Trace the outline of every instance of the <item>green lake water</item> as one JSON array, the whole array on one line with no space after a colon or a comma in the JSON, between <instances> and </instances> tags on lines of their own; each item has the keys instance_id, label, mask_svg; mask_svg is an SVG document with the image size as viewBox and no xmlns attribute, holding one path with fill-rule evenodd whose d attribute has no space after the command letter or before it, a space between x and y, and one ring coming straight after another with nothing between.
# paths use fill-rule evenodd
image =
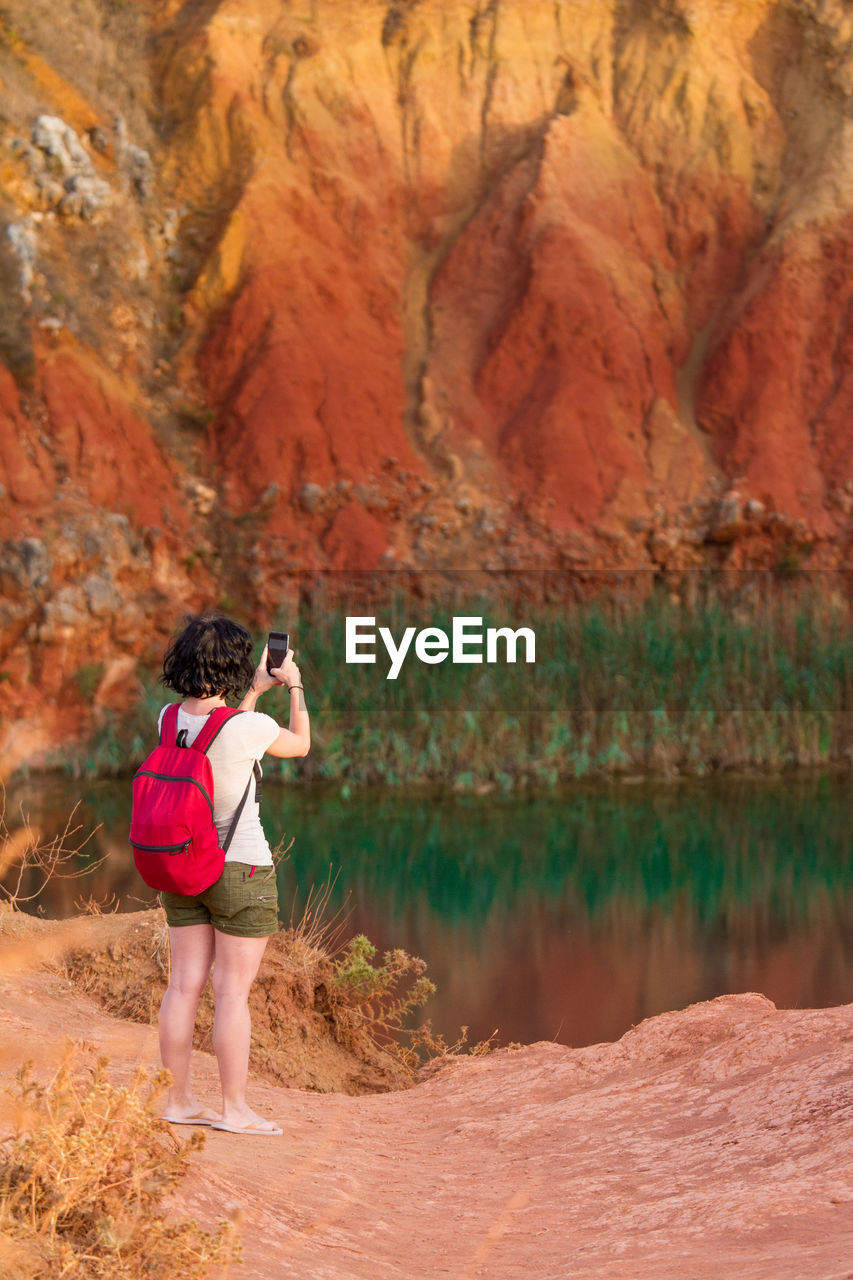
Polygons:
<instances>
[{"instance_id":1,"label":"green lake water","mask_svg":"<svg viewBox=\"0 0 853 1280\"><path fill-rule=\"evenodd\" d=\"M474 1041L497 1031L501 1042L551 1039L576 1046L616 1038L647 1016L729 992L760 991L782 1006L813 1007L853 1002L853 881L849 775L798 775L773 778L579 788L548 796L440 796L400 791L341 794L278 781L266 783L264 823L273 844L285 833L296 841L279 874L282 918L299 918L309 890L334 878L327 914L344 912L343 939L363 931L380 949L399 947L423 957L439 990L423 1011L448 1039L466 1024ZM7 797L7 822L21 803L47 836L62 824L77 798L84 798L75 820L86 831L102 823L86 849L110 857L90 879L57 881L42 900L45 915L68 916L81 895L114 893L124 908L147 905L152 896L137 879L128 846L129 782L80 783L54 779L25 784Z\"/></svg>"}]
</instances>

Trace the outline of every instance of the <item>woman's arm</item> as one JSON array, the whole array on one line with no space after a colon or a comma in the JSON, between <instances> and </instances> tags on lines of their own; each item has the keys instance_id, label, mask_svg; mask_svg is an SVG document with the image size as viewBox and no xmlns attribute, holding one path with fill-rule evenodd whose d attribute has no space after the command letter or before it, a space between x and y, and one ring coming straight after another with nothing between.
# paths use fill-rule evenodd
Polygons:
<instances>
[{"instance_id":1,"label":"woman's arm","mask_svg":"<svg viewBox=\"0 0 853 1280\"><path fill-rule=\"evenodd\" d=\"M294 687L289 691L290 703L290 713L289 728L281 730L279 736L266 751L270 755L283 758L307 756L311 743L309 717L305 703L304 690Z\"/></svg>"},{"instance_id":2,"label":"woman's arm","mask_svg":"<svg viewBox=\"0 0 853 1280\"><path fill-rule=\"evenodd\" d=\"M288 686L290 702L289 728L280 730L279 735L267 749L267 754L281 758L304 757L310 749L310 722L301 685L300 671L293 660L293 651L289 650L281 667L274 670L272 674L266 670L267 648L265 648L249 689L239 705L241 710L254 710L258 697L269 689L284 684Z\"/></svg>"}]
</instances>

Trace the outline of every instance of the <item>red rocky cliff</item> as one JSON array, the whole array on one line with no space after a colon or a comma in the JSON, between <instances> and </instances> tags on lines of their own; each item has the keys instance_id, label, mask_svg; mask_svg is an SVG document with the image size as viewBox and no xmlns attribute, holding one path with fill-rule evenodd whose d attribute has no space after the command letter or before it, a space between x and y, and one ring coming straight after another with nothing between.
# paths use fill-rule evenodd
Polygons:
<instances>
[{"instance_id":1,"label":"red rocky cliff","mask_svg":"<svg viewBox=\"0 0 853 1280\"><path fill-rule=\"evenodd\" d=\"M104 10L85 33L68 15L60 32L46 0L4 6L0 58L4 96L0 348L9 372L0 372L2 662L14 686L35 637L59 634L69 651L59 681L70 681L82 649L105 668L127 640L109 609L94 614L82 584L100 601L114 589L162 629L183 603L229 597L250 612L276 609L282 576L292 566L534 566L682 570L702 564L773 567L786 555L819 567L847 562L853 501L850 116L853 97L853 20L841 0L601 0L453 0L304 0L228 0L199 7L170 1ZM93 525L110 545L100 560L86 549ZM19 567L22 554L43 566L37 587Z\"/></svg>"}]
</instances>

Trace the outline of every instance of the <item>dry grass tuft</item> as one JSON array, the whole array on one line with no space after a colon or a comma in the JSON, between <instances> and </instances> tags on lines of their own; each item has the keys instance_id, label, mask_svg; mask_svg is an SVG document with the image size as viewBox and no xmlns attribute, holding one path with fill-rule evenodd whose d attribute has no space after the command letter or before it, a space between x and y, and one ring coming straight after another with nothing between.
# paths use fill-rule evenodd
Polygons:
<instances>
[{"instance_id":1,"label":"dry grass tuft","mask_svg":"<svg viewBox=\"0 0 853 1280\"><path fill-rule=\"evenodd\" d=\"M60 1277L64 1280L137 1280L141 1276L174 1280L206 1276L236 1259L240 1247L233 1224L223 1222L213 1234L204 1230L193 1220L165 1216L161 1206L188 1168L191 1153L203 1144L203 1134L193 1134L186 1143L178 1143L156 1113L156 1104L168 1081L165 1072L152 1076L140 1068L124 1088L112 1085L103 1058L85 1075L69 1054L47 1086L38 1083L27 1064L17 1073L18 1131L0 1146L0 1260L5 1280L39 1280L43 1277Z\"/></svg>"},{"instance_id":2,"label":"dry grass tuft","mask_svg":"<svg viewBox=\"0 0 853 1280\"><path fill-rule=\"evenodd\" d=\"M466 1056L475 1057L484 1056L498 1047L497 1040L499 1029L495 1029L490 1036L473 1044L469 1044L468 1025L461 1026L459 1036L455 1042L449 1043L443 1034L434 1032L431 1021L427 1020L421 1026L410 1031L411 1047L416 1054L421 1053L429 1062L442 1061L452 1057ZM517 1049L522 1046L517 1042L512 1042L505 1047L509 1049Z\"/></svg>"},{"instance_id":3,"label":"dry grass tuft","mask_svg":"<svg viewBox=\"0 0 853 1280\"><path fill-rule=\"evenodd\" d=\"M345 902L335 913L328 914L333 891L340 873L340 868L333 876L331 866L326 879L319 887L312 884L298 919L296 899L292 907L289 925L284 931L288 954L293 963L301 965L306 970L314 965L318 957L327 960L336 955L342 948L342 936L351 910Z\"/></svg>"}]
</instances>

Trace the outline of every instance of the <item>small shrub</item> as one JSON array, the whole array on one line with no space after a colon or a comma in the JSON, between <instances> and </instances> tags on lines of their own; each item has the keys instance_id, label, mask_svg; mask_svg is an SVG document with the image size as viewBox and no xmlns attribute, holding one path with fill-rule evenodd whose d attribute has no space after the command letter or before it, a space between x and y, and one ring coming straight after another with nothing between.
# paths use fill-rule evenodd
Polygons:
<instances>
[{"instance_id":1,"label":"small shrub","mask_svg":"<svg viewBox=\"0 0 853 1280\"><path fill-rule=\"evenodd\" d=\"M356 1051L360 1039L366 1037L379 1047L390 1053L411 1070L417 1063L411 1045L411 1032L402 1026L408 1014L423 1005L436 990L435 984L425 976L426 962L400 949L385 951L381 967L372 964L377 948L363 935L358 935L349 941L335 964L335 975L329 1001L337 1039Z\"/></svg>"},{"instance_id":2,"label":"small shrub","mask_svg":"<svg viewBox=\"0 0 853 1280\"><path fill-rule=\"evenodd\" d=\"M775 572L778 579L782 581L789 581L796 578L803 572L805 563L811 551L811 545L799 545L797 546L786 546L779 551L775 560Z\"/></svg>"},{"instance_id":3,"label":"small shrub","mask_svg":"<svg viewBox=\"0 0 853 1280\"><path fill-rule=\"evenodd\" d=\"M354 1037L367 1035L378 1047L390 1053L401 1062L411 1076L428 1060L443 1059L465 1053L469 1056L482 1056L496 1047L497 1029L490 1037L473 1045L468 1045L468 1027L462 1026L458 1040L450 1044L441 1033L434 1034L430 1020L415 1028L407 1028L403 1025L409 1014L426 1003L427 999L436 992L435 984L425 976L426 962L400 949L385 952L381 967L372 964L377 949L363 934L351 939L336 962L334 988L331 1002L335 1013L336 1037L345 1044L347 1028ZM407 991L404 983L412 982Z\"/></svg>"}]
</instances>

